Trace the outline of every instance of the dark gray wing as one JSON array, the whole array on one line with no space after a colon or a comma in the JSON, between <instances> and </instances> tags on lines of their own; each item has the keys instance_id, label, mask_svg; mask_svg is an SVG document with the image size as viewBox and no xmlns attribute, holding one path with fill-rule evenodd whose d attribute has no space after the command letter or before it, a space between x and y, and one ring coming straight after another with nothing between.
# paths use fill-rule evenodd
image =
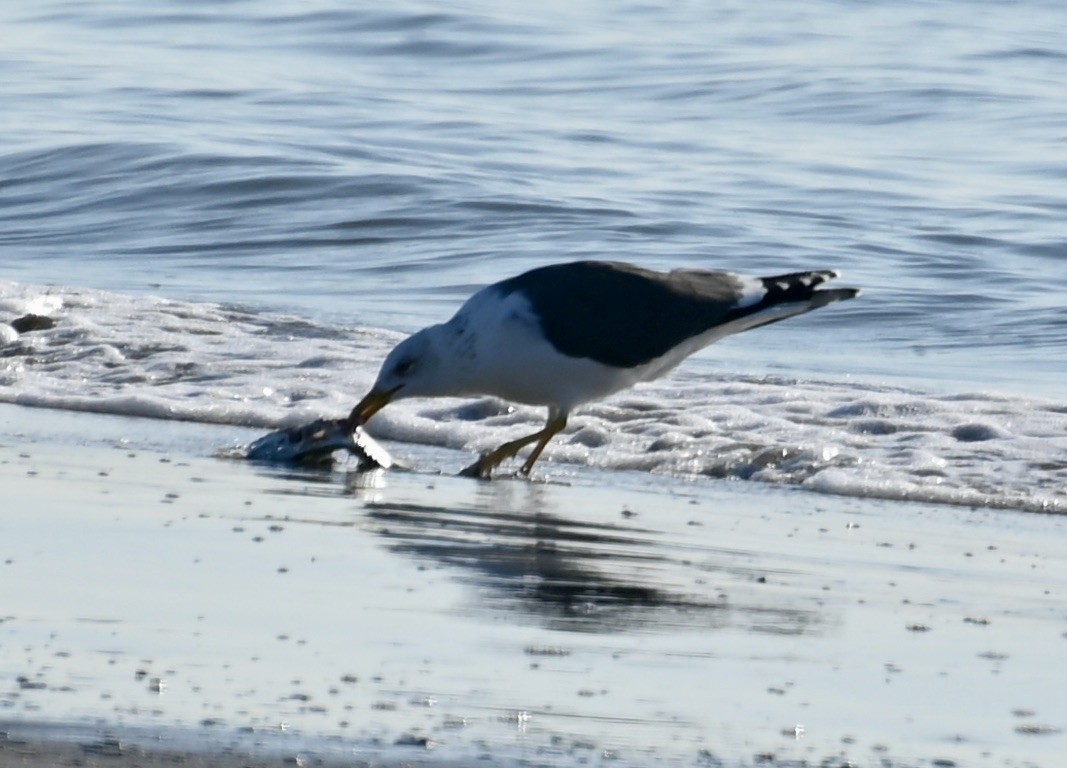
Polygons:
<instances>
[{"instance_id":1,"label":"dark gray wing","mask_svg":"<svg viewBox=\"0 0 1067 768\"><path fill-rule=\"evenodd\" d=\"M663 273L623 263L584 261L538 268L500 283L495 287L505 295L520 290L538 314L544 335L561 353L621 368L637 366L660 357L682 342L718 326L736 325L737 331L772 322L856 295L857 290L815 291L819 285L837 275L830 271L796 273L761 279L764 291L752 290L737 276L729 272L698 270L679 270ZM783 304L796 305L793 313L766 312Z\"/></svg>"},{"instance_id":2,"label":"dark gray wing","mask_svg":"<svg viewBox=\"0 0 1067 768\"><path fill-rule=\"evenodd\" d=\"M592 360L616 367L634 367L659 357L681 342L726 320L742 294L742 285L736 277L725 272L677 271L665 274L626 264L586 261L538 268L496 285L503 294L521 290L539 316L542 329L549 341L563 354Z\"/></svg>"}]
</instances>

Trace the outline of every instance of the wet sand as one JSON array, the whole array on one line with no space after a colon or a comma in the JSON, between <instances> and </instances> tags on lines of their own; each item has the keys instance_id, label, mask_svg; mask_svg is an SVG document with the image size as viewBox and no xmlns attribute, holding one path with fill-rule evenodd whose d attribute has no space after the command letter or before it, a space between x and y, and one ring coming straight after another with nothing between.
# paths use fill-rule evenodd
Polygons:
<instances>
[{"instance_id":1,"label":"wet sand","mask_svg":"<svg viewBox=\"0 0 1067 768\"><path fill-rule=\"evenodd\" d=\"M262 431L0 407L0 733L0 765L470 765L719 765L1057 766L1067 750L1064 655L1067 649L1067 527L1062 517L833 497L742 482L678 479L546 465L540 480L475 481L427 472L296 472L211 457L215 450L252 439ZM415 466L457 468L469 457L396 445L389 448Z\"/></svg>"}]
</instances>

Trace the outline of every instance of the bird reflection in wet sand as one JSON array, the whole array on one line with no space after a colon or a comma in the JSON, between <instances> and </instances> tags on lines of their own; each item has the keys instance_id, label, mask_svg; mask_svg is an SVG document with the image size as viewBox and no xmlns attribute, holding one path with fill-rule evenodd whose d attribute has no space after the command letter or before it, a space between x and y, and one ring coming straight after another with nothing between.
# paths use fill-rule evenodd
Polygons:
<instances>
[{"instance_id":1,"label":"bird reflection in wet sand","mask_svg":"<svg viewBox=\"0 0 1067 768\"><path fill-rule=\"evenodd\" d=\"M800 634L817 631L822 622L818 612L796 608L786 600L753 588L761 577L738 562L745 553L673 551L659 539L660 533L632 526L583 522L491 501L485 505L439 507L430 505L368 502L366 508L373 530L390 541L391 550L420 558L427 558L459 570L458 580L477 587L481 610L508 610L524 614L552 629L593 632L629 630L666 631L680 627L723 628L730 627L781 634Z\"/></svg>"}]
</instances>

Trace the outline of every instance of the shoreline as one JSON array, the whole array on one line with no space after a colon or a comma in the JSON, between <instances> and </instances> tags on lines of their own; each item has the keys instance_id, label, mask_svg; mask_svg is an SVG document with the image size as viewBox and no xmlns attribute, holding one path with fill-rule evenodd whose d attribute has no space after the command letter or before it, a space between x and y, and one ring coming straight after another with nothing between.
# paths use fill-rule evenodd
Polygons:
<instances>
[{"instance_id":1,"label":"shoreline","mask_svg":"<svg viewBox=\"0 0 1067 768\"><path fill-rule=\"evenodd\" d=\"M851 499L729 481L690 483L648 475L575 470L538 483L508 479L488 483L422 473L302 472L209 457L259 431L1 407L0 478L11 506L0 522L0 728L0 765L47 765L60 757L111 765L156 765L176 756L135 736L153 730L183 737L179 752L196 765L233 765L230 740L253 735L240 765L275 765L295 754L269 751L270 733L305 739L312 760L443 766L488 760L493 764L740 765L835 760L898 766L1055 764L1066 745L1067 716L1048 677L1067 642L1065 520L1049 516ZM66 728L130 744L126 755L95 754L55 736ZM26 739L18 732L49 723L58 728Z\"/></svg>"}]
</instances>

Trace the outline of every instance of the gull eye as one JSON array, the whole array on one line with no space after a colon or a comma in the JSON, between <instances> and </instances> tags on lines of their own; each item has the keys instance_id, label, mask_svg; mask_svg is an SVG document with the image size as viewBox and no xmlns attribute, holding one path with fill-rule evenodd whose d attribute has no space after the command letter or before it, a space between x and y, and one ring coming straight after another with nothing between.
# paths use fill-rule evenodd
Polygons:
<instances>
[{"instance_id":1,"label":"gull eye","mask_svg":"<svg viewBox=\"0 0 1067 768\"><path fill-rule=\"evenodd\" d=\"M399 362L394 369L397 376L404 377L411 373L415 366L415 361L412 357Z\"/></svg>"}]
</instances>

